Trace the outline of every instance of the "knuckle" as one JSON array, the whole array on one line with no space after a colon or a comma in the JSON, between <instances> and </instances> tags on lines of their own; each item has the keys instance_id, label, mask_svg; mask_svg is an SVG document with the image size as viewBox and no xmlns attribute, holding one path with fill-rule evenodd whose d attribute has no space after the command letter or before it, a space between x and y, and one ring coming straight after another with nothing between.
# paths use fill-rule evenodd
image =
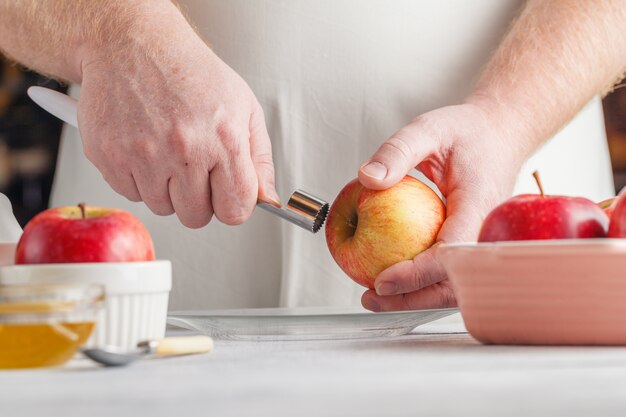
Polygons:
<instances>
[{"instance_id":1,"label":"knuckle","mask_svg":"<svg viewBox=\"0 0 626 417\"><path fill-rule=\"evenodd\" d=\"M227 151L231 161L239 160L246 155L243 151L242 143L234 136L229 140L223 143L224 147Z\"/></svg>"},{"instance_id":2,"label":"knuckle","mask_svg":"<svg viewBox=\"0 0 626 417\"><path fill-rule=\"evenodd\" d=\"M409 296L409 293L405 293L401 295L401 300L398 307L398 310L415 310L420 309L418 305L417 307L415 302L413 298Z\"/></svg>"},{"instance_id":3,"label":"knuckle","mask_svg":"<svg viewBox=\"0 0 626 417\"><path fill-rule=\"evenodd\" d=\"M117 184L110 184L112 189L117 193L121 195L131 202L138 202L142 201L141 197L135 192L132 191L129 186L124 186Z\"/></svg>"},{"instance_id":4,"label":"knuckle","mask_svg":"<svg viewBox=\"0 0 626 417\"><path fill-rule=\"evenodd\" d=\"M119 178L125 178L124 176L120 177L115 175L111 175L105 172L101 172L101 175L104 181L110 186L113 191L127 199L132 202L138 202L142 201L142 200L138 193L134 184L130 179L130 175L126 181Z\"/></svg>"},{"instance_id":5,"label":"knuckle","mask_svg":"<svg viewBox=\"0 0 626 417\"><path fill-rule=\"evenodd\" d=\"M119 193L121 194L130 201L133 202L141 202L142 200L140 196L139 196L135 193Z\"/></svg>"},{"instance_id":6,"label":"knuckle","mask_svg":"<svg viewBox=\"0 0 626 417\"><path fill-rule=\"evenodd\" d=\"M437 286L438 284L439 304L442 307L453 307L457 305L456 297L453 290L451 286L446 283L436 284Z\"/></svg>"},{"instance_id":7,"label":"knuckle","mask_svg":"<svg viewBox=\"0 0 626 417\"><path fill-rule=\"evenodd\" d=\"M99 169L106 164L107 159L112 160L111 156L115 149L109 149L108 141L103 141L83 140L83 152L86 158Z\"/></svg>"},{"instance_id":8,"label":"knuckle","mask_svg":"<svg viewBox=\"0 0 626 417\"><path fill-rule=\"evenodd\" d=\"M217 120L214 129L216 136L223 142L236 136L237 129L233 123L230 118L224 117L224 118Z\"/></svg>"},{"instance_id":9,"label":"knuckle","mask_svg":"<svg viewBox=\"0 0 626 417\"><path fill-rule=\"evenodd\" d=\"M93 165L98 166L97 162L97 158L98 152L93 149L92 147L85 143L84 147L83 148L83 152L88 161L90 161Z\"/></svg>"},{"instance_id":10,"label":"knuckle","mask_svg":"<svg viewBox=\"0 0 626 417\"><path fill-rule=\"evenodd\" d=\"M257 97L253 95L250 96L251 102L251 109L252 113L263 118L264 116L264 111Z\"/></svg>"},{"instance_id":11,"label":"knuckle","mask_svg":"<svg viewBox=\"0 0 626 417\"><path fill-rule=\"evenodd\" d=\"M166 206L156 205L152 203L149 203L144 200L146 204L153 213L160 216L167 216L173 214L174 212L173 208L170 206Z\"/></svg>"},{"instance_id":12,"label":"knuckle","mask_svg":"<svg viewBox=\"0 0 626 417\"><path fill-rule=\"evenodd\" d=\"M264 178L268 181L273 185L275 180L274 181L275 175L275 169L272 160L263 159L255 161L255 168L257 173L259 177Z\"/></svg>"},{"instance_id":13,"label":"knuckle","mask_svg":"<svg viewBox=\"0 0 626 417\"><path fill-rule=\"evenodd\" d=\"M266 167L272 170L273 172L274 168L273 163L273 159L271 151L262 151L264 152L259 152L255 153L253 158L256 165Z\"/></svg>"},{"instance_id":14,"label":"knuckle","mask_svg":"<svg viewBox=\"0 0 626 417\"><path fill-rule=\"evenodd\" d=\"M189 135L185 128L179 126L175 126L169 136L169 143L174 154L175 155L183 158L184 159L188 158L192 153L190 140L189 139Z\"/></svg>"},{"instance_id":15,"label":"knuckle","mask_svg":"<svg viewBox=\"0 0 626 417\"><path fill-rule=\"evenodd\" d=\"M241 141L242 136L239 129L230 122L219 123L215 128L215 132L216 138L221 147L223 158L228 161L231 162L238 160L244 156L244 152L242 140Z\"/></svg>"},{"instance_id":16,"label":"knuckle","mask_svg":"<svg viewBox=\"0 0 626 417\"><path fill-rule=\"evenodd\" d=\"M412 270L410 281L411 286L410 290L412 291L419 290L427 286L426 281L426 275L424 271L415 267Z\"/></svg>"},{"instance_id":17,"label":"knuckle","mask_svg":"<svg viewBox=\"0 0 626 417\"><path fill-rule=\"evenodd\" d=\"M229 113L226 106L223 102L219 102L212 110L211 119L216 126L219 126L225 123L229 119L228 115Z\"/></svg>"},{"instance_id":18,"label":"knuckle","mask_svg":"<svg viewBox=\"0 0 626 417\"><path fill-rule=\"evenodd\" d=\"M134 139L133 147L139 158L144 161L151 161L157 159L157 155L158 149L154 141L144 137L140 137Z\"/></svg>"},{"instance_id":19,"label":"knuckle","mask_svg":"<svg viewBox=\"0 0 626 417\"><path fill-rule=\"evenodd\" d=\"M247 171L233 172L231 173L232 183L232 190L228 191L240 201L247 201L252 199L252 196L256 197L258 184L254 172Z\"/></svg>"},{"instance_id":20,"label":"knuckle","mask_svg":"<svg viewBox=\"0 0 626 417\"><path fill-rule=\"evenodd\" d=\"M127 194L122 186L111 176L103 172L101 174L104 181L117 193L123 196L128 198Z\"/></svg>"},{"instance_id":21,"label":"knuckle","mask_svg":"<svg viewBox=\"0 0 626 417\"><path fill-rule=\"evenodd\" d=\"M430 112L419 115L411 120L410 126L415 129L424 130L428 132L435 132L440 131L446 126L442 126L441 119L437 117L433 112Z\"/></svg>"},{"instance_id":22,"label":"knuckle","mask_svg":"<svg viewBox=\"0 0 626 417\"><path fill-rule=\"evenodd\" d=\"M254 111L255 112L257 116L257 120L260 122L265 120L265 113L262 107L259 102L255 100Z\"/></svg>"},{"instance_id":23,"label":"knuckle","mask_svg":"<svg viewBox=\"0 0 626 417\"><path fill-rule=\"evenodd\" d=\"M174 210L168 197L160 193L150 192L142 192L141 195L142 199L152 212L155 214L163 216L172 214Z\"/></svg>"},{"instance_id":24,"label":"knuckle","mask_svg":"<svg viewBox=\"0 0 626 417\"><path fill-rule=\"evenodd\" d=\"M216 208L216 214L220 221L228 225L239 225L245 222L251 215L254 209L254 204L250 205L249 207L245 204L236 203L224 206L218 211Z\"/></svg>"},{"instance_id":25,"label":"knuckle","mask_svg":"<svg viewBox=\"0 0 626 417\"><path fill-rule=\"evenodd\" d=\"M412 126L420 128L427 128L433 125L436 121L430 111L417 116L412 119L410 123L410 126Z\"/></svg>"},{"instance_id":26,"label":"knuckle","mask_svg":"<svg viewBox=\"0 0 626 417\"><path fill-rule=\"evenodd\" d=\"M250 214L246 212L239 210L226 210L226 212L222 213L218 216L222 222L228 225L239 225L245 222L249 218Z\"/></svg>"},{"instance_id":27,"label":"knuckle","mask_svg":"<svg viewBox=\"0 0 626 417\"><path fill-rule=\"evenodd\" d=\"M152 205L160 205L165 202L165 198L162 193L160 193L157 191L150 189L145 189L141 190L142 199L148 203Z\"/></svg>"},{"instance_id":28,"label":"knuckle","mask_svg":"<svg viewBox=\"0 0 626 417\"><path fill-rule=\"evenodd\" d=\"M177 214L182 224L187 227L193 229L198 229L203 227L207 225L210 221L212 217L212 213L209 212L194 216L185 216L178 213Z\"/></svg>"},{"instance_id":29,"label":"knuckle","mask_svg":"<svg viewBox=\"0 0 626 417\"><path fill-rule=\"evenodd\" d=\"M390 153L398 155L402 158L408 161L412 160L413 156L413 152L411 147L406 140L398 136L395 136L386 141L384 145Z\"/></svg>"},{"instance_id":30,"label":"knuckle","mask_svg":"<svg viewBox=\"0 0 626 417\"><path fill-rule=\"evenodd\" d=\"M262 108L256 100L253 105L253 109L251 121L251 129L255 131L262 129L266 129L265 124L265 114Z\"/></svg>"}]
</instances>

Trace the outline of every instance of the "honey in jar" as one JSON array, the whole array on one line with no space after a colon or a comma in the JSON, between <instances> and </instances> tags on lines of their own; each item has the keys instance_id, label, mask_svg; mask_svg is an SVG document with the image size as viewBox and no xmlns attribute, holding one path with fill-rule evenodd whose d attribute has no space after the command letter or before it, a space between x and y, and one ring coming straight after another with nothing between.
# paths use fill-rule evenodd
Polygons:
<instances>
[{"instance_id":1,"label":"honey in jar","mask_svg":"<svg viewBox=\"0 0 626 417\"><path fill-rule=\"evenodd\" d=\"M10 369L57 366L67 362L88 339L95 325L96 314L103 299L103 289L99 286L54 286L28 285L4 286L0 285L0 369Z\"/></svg>"},{"instance_id":2,"label":"honey in jar","mask_svg":"<svg viewBox=\"0 0 626 417\"><path fill-rule=\"evenodd\" d=\"M75 353L79 347L87 341L94 327L94 322L53 322L28 324L28 323L0 324L0 368L7 369L56 366L67 362Z\"/></svg>"}]
</instances>

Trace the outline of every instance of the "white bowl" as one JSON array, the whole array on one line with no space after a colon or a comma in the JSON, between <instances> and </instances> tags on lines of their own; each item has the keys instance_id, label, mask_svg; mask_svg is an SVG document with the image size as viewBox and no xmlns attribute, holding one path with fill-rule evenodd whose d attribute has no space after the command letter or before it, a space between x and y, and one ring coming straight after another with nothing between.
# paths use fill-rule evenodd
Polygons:
<instances>
[{"instance_id":1,"label":"white bowl","mask_svg":"<svg viewBox=\"0 0 626 417\"><path fill-rule=\"evenodd\" d=\"M165 332L169 293L171 288L171 262L166 260L144 262L48 264L1 266L0 271L0 284L58 284L95 283L104 286L106 295L105 307L99 314L96 327L87 345L92 346L112 345L129 349L135 347L138 341L162 338Z\"/></svg>"}]
</instances>

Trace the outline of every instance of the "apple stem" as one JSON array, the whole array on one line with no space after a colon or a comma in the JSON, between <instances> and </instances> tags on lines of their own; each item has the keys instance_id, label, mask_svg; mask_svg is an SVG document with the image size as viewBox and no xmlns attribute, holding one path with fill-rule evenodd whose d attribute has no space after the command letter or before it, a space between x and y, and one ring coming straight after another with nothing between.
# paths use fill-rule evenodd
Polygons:
<instances>
[{"instance_id":1,"label":"apple stem","mask_svg":"<svg viewBox=\"0 0 626 417\"><path fill-rule=\"evenodd\" d=\"M545 196L541 181L539 175L538 171L534 171L532 175L534 177L540 192L541 197L543 197Z\"/></svg>"},{"instance_id":2,"label":"apple stem","mask_svg":"<svg viewBox=\"0 0 626 417\"><path fill-rule=\"evenodd\" d=\"M86 204L84 203L79 203L78 206L80 208L82 219L85 219L86 217Z\"/></svg>"}]
</instances>

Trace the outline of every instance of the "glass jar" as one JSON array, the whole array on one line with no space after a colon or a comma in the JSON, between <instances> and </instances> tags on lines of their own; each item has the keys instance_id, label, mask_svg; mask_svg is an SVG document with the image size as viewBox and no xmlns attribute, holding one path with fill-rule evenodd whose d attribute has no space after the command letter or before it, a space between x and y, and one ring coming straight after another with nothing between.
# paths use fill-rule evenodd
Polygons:
<instances>
[{"instance_id":1,"label":"glass jar","mask_svg":"<svg viewBox=\"0 0 626 417\"><path fill-rule=\"evenodd\" d=\"M95 325L97 313L102 306L104 298L103 286L91 284L89 285L8 285L0 286L0 369L28 368L56 366L67 362L76 352L79 347L87 341Z\"/></svg>"}]
</instances>

